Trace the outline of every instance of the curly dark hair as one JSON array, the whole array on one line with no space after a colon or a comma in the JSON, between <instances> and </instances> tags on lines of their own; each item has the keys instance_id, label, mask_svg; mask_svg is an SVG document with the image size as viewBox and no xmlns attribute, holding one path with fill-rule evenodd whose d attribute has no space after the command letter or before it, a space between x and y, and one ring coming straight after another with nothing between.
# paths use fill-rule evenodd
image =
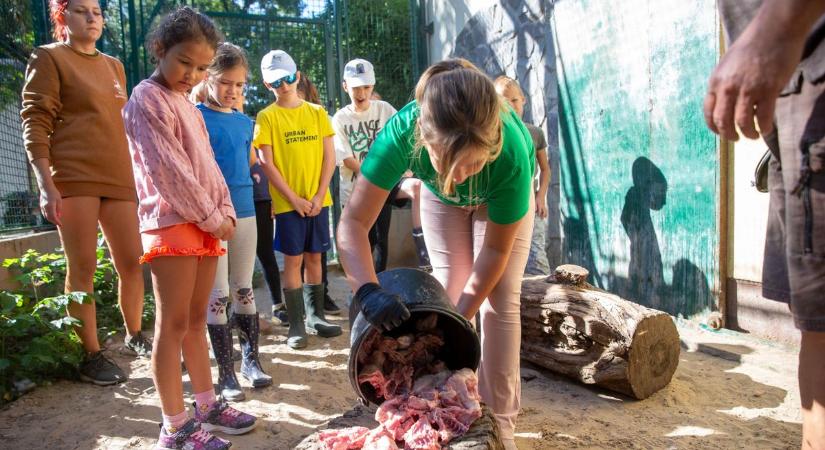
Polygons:
<instances>
[{"instance_id":1,"label":"curly dark hair","mask_svg":"<svg viewBox=\"0 0 825 450\"><path fill-rule=\"evenodd\" d=\"M204 42L214 49L218 48L223 39L223 35L209 17L188 6L184 6L174 10L162 18L147 37L146 46L152 56L153 62L157 62L161 53L180 43L199 40Z\"/></svg>"}]
</instances>

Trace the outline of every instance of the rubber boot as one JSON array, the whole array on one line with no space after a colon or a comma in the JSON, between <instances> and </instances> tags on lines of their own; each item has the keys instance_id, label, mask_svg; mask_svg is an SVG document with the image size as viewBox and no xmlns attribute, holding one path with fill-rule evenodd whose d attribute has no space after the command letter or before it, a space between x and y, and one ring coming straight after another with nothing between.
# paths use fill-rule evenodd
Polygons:
<instances>
[{"instance_id":1,"label":"rubber boot","mask_svg":"<svg viewBox=\"0 0 825 450\"><path fill-rule=\"evenodd\" d=\"M324 313L324 291L323 284L305 284L303 288L303 294L306 313L306 325L309 332L316 334L321 337L333 337L341 335L342 331L340 326L327 322Z\"/></svg>"},{"instance_id":2,"label":"rubber boot","mask_svg":"<svg viewBox=\"0 0 825 450\"><path fill-rule=\"evenodd\" d=\"M232 359L232 338L231 329L229 324L219 325L207 324L209 334L214 355L217 362L219 372L218 383L218 392L224 400L231 401L241 401L245 399L245 396L234 372L234 363Z\"/></svg>"},{"instance_id":3,"label":"rubber boot","mask_svg":"<svg viewBox=\"0 0 825 450\"><path fill-rule=\"evenodd\" d=\"M284 301L287 311L289 326L287 344L290 348L299 349L306 347L307 343L307 336L304 324L304 304L302 290L300 287L293 289L284 289Z\"/></svg>"},{"instance_id":4,"label":"rubber boot","mask_svg":"<svg viewBox=\"0 0 825 450\"><path fill-rule=\"evenodd\" d=\"M242 376L252 383L253 387L258 388L272 385L272 378L264 372L259 361L259 351L258 340L260 332L259 328L258 313L252 314L239 314L235 313L234 317L237 322L239 330L239 339L242 352L242 361L240 371Z\"/></svg>"},{"instance_id":5,"label":"rubber boot","mask_svg":"<svg viewBox=\"0 0 825 450\"><path fill-rule=\"evenodd\" d=\"M421 228L416 228L412 230L413 241L415 245L419 263L419 269L429 272L432 272L432 268L422 230Z\"/></svg>"}]
</instances>

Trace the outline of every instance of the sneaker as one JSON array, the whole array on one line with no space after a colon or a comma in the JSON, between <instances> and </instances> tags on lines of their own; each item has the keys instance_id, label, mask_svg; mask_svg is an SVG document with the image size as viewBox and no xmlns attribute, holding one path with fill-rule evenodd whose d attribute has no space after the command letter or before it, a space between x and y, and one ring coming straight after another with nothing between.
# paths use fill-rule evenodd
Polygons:
<instances>
[{"instance_id":1,"label":"sneaker","mask_svg":"<svg viewBox=\"0 0 825 450\"><path fill-rule=\"evenodd\" d=\"M231 443L211 434L203 429L200 423L193 419L190 419L181 427L177 429L167 430L162 426L156 450L224 450L231 448Z\"/></svg>"},{"instance_id":2,"label":"sneaker","mask_svg":"<svg viewBox=\"0 0 825 450\"><path fill-rule=\"evenodd\" d=\"M201 408L196 404L194 405L195 413L195 418L201 425L203 429L210 432L217 431L232 435L238 435L246 433L252 430L257 424L254 416L242 412L233 408L223 401L219 401L214 403L211 409L207 410L206 407Z\"/></svg>"},{"instance_id":3,"label":"sneaker","mask_svg":"<svg viewBox=\"0 0 825 450\"><path fill-rule=\"evenodd\" d=\"M272 320L275 324L287 327L289 326L288 315L282 304L283 303L273 306L272 311Z\"/></svg>"},{"instance_id":4,"label":"sneaker","mask_svg":"<svg viewBox=\"0 0 825 450\"><path fill-rule=\"evenodd\" d=\"M340 315L341 310L334 302L329 295L326 295L324 299L324 313L330 315Z\"/></svg>"},{"instance_id":5,"label":"sneaker","mask_svg":"<svg viewBox=\"0 0 825 450\"><path fill-rule=\"evenodd\" d=\"M93 383L100 386L112 385L123 382L127 380L127 376L114 362L109 359L100 351L88 355L80 365L79 370L81 380Z\"/></svg>"},{"instance_id":6,"label":"sneaker","mask_svg":"<svg viewBox=\"0 0 825 450\"><path fill-rule=\"evenodd\" d=\"M152 342L148 339L140 331L132 337L127 334L124 342L127 349L135 353L136 356L147 358L151 358L152 348Z\"/></svg>"}]
</instances>

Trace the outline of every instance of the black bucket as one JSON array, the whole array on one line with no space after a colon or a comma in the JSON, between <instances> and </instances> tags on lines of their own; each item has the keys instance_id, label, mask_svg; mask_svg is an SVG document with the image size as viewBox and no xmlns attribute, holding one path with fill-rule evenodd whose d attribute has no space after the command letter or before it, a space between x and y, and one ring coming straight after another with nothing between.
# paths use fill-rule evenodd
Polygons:
<instances>
[{"instance_id":1,"label":"black bucket","mask_svg":"<svg viewBox=\"0 0 825 450\"><path fill-rule=\"evenodd\" d=\"M383 335L395 338L415 331L415 325L417 321L434 313L438 315L436 328L443 332L444 344L436 358L444 361L450 370L459 370L465 368L477 369L480 361L480 343L478 335L470 323L452 305L444 288L432 275L421 270L409 268L397 268L378 273L378 282L385 290L399 295L411 313L410 318L397 328L383 333ZM352 385L361 400L366 404L381 404L384 398L378 399L372 387L367 382L362 386L357 382L359 369L357 356L361 346L374 333L381 333L378 329L372 326L359 311L352 325L350 339L351 344L348 366L349 377Z\"/></svg>"}]
</instances>

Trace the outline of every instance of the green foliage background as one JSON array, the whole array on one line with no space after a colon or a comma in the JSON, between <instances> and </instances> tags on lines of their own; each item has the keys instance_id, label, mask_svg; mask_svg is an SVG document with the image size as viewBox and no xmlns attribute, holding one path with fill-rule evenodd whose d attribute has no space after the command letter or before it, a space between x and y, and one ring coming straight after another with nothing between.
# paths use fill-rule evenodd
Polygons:
<instances>
[{"instance_id":1,"label":"green foliage background","mask_svg":"<svg viewBox=\"0 0 825 450\"><path fill-rule=\"evenodd\" d=\"M101 239L97 251L97 266L94 275L94 293L77 292L63 293L66 271L66 260L61 248L52 253L40 253L34 250L29 250L19 257L3 260L3 267L14 272L22 288L14 292L0 291L0 404L11 400L20 393L14 388L14 382L26 379L39 383L58 378L75 378L77 365L82 361L84 353L79 339L71 328L81 322L66 315L69 303L85 303L96 302L98 337L101 343L117 332L123 330L123 321L118 304L117 275L112 261ZM143 329L152 328L154 321L155 309L152 297L146 296L143 315Z\"/></svg>"}]
</instances>

